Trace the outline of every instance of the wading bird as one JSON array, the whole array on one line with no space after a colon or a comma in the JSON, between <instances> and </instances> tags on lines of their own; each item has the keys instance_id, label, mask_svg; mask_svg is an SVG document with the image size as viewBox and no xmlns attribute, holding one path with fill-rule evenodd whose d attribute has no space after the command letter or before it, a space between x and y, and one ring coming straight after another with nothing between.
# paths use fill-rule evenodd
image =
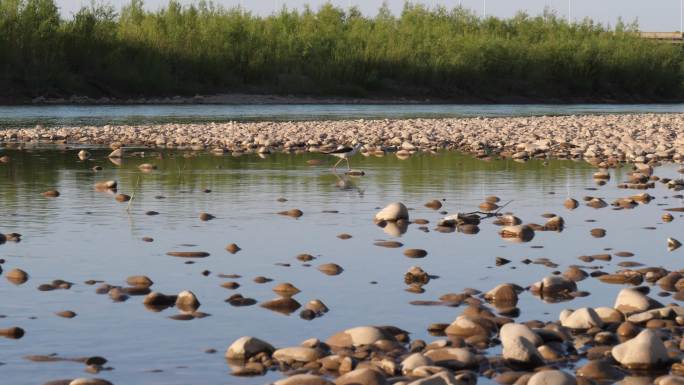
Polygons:
<instances>
[{"instance_id":1,"label":"wading bird","mask_svg":"<svg viewBox=\"0 0 684 385\"><path fill-rule=\"evenodd\" d=\"M357 143L354 147L342 146L338 147L337 149L326 153L327 154L340 158L340 160L336 162L333 167L333 171L337 170L336 169L337 165L344 160L347 162L348 170L351 170L349 162L349 158L356 154L361 147L362 147L362 143Z\"/></svg>"}]
</instances>

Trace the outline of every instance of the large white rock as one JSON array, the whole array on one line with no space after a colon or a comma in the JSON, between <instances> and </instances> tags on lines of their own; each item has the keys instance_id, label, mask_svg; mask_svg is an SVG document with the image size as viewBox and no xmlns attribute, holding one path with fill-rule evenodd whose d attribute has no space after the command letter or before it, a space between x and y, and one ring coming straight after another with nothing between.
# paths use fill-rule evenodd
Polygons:
<instances>
[{"instance_id":1,"label":"large white rock","mask_svg":"<svg viewBox=\"0 0 684 385\"><path fill-rule=\"evenodd\" d=\"M401 202L395 202L390 204L384 208L375 215L375 220L379 221L383 220L388 221L396 221L400 219L409 220L409 215L407 207Z\"/></svg>"},{"instance_id":2,"label":"large white rock","mask_svg":"<svg viewBox=\"0 0 684 385\"><path fill-rule=\"evenodd\" d=\"M190 291L183 291L178 294L175 304L177 308L183 311L190 312L196 311L200 307L200 303L194 293Z\"/></svg>"},{"instance_id":3,"label":"large white rock","mask_svg":"<svg viewBox=\"0 0 684 385\"><path fill-rule=\"evenodd\" d=\"M525 325L509 323L504 325L501 329L500 334L503 350L503 358L515 364L531 367L539 366L544 363L543 359L537 350L535 345L542 342L541 338L534 333Z\"/></svg>"},{"instance_id":4,"label":"large white rock","mask_svg":"<svg viewBox=\"0 0 684 385\"><path fill-rule=\"evenodd\" d=\"M433 361L435 365L452 368L457 370L476 367L478 364L477 357L469 350L465 348L440 348L427 351L424 355Z\"/></svg>"},{"instance_id":5,"label":"large white rock","mask_svg":"<svg viewBox=\"0 0 684 385\"><path fill-rule=\"evenodd\" d=\"M545 370L536 373L531 377L527 383L527 385L576 385L577 383L575 377L563 371L557 370Z\"/></svg>"},{"instance_id":6,"label":"large white rock","mask_svg":"<svg viewBox=\"0 0 684 385\"><path fill-rule=\"evenodd\" d=\"M364 345L370 345L380 340L395 340L392 336L377 327L371 326L360 326L337 333L329 338L326 343L332 347L356 347Z\"/></svg>"},{"instance_id":7,"label":"large white rock","mask_svg":"<svg viewBox=\"0 0 684 385\"><path fill-rule=\"evenodd\" d=\"M277 350L273 353L273 357L279 361L287 363L300 362L308 363L316 360L322 357L322 353L320 350L313 348L298 346L293 347L289 347L283 348Z\"/></svg>"},{"instance_id":8,"label":"large white rock","mask_svg":"<svg viewBox=\"0 0 684 385\"><path fill-rule=\"evenodd\" d=\"M433 361L429 358L420 353L414 353L405 358L401 363L401 370L404 375L408 375L415 369L422 366L429 366L433 365Z\"/></svg>"},{"instance_id":9,"label":"large white rock","mask_svg":"<svg viewBox=\"0 0 684 385\"><path fill-rule=\"evenodd\" d=\"M522 337L528 340L535 346L539 346L543 344L542 338L527 326L522 324L512 323L507 323L501 327L500 332L500 337L502 341L508 339L518 337Z\"/></svg>"},{"instance_id":10,"label":"large white rock","mask_svg":"<svg viewBox=\"0 0 684 385\"><path fill-rule=\"evenodd\" d=\"M576 329L585 330L594 327L603 327L603 322L599 315L591 308L585 308L587 307L574 310L568 309L561 311L559 318L561 322L562 326L572 329Z\"/></svg>"},{"instance_id":11,"label":"large white rock","mask_svg":"<svg viewBox=\"0 0 684 385\"><path fill-rule=\"evenodd\" d=\"M624 315L615 309L608 307L598 307L593 309L604 323L618 323L624 321Z\"/></svg>"},{"instance_id":12,"label":"large white rock","mask_svg":"<svg viewBox=\"0 0 684 385\"><path fill-rule=\"evenodd\" d=\"M475 335L490 336L496 332L497 326L492 320L484 317L477 316L459 315L445 330L446 334L450 335L454 335L466 338Z\"/></svg>"},{"instance_id":13,"label":"large white rock","mask_svg":"<svg viewBox=\"0 0 684 385\"><path fill-rule=\"evenodd\" d=\"M615 301L614 308L626 314L641 312L648 310L650 306L650 302L648 296L633 288L625 288L620 291Z\"/></svg>"},{"instance_id":14,"label":"large white rock","mask_svg":"<svg viewBox=\"0 0 684 385\"><path fill-rule=\"evenodd\" d=\"M645 370L660 367L666 364L670 361L667 351L663 343L653 330L645 329L639 333L636 337L614 347L611 352L614 359L623 366L629 369Z\"/></svg>"},{"instance_id":15,"label":"large white rock","mask_svg":"<svg viewBox=\"0 0 684 385\"><path fill-rule=\"evenodd\" d=\"M531 286L531 291L534 293L541 293L545 295L559 295L577 291L577 286L575 282L559 275L552 275L544 278L540 281L535 283Z\"/></svg>"},{"instance_id":16,"label":"large white rock","mask_svg":"<svg viewBox=\"0 0 684 385\"><path fill-rule=\"evenodd\" d=\"M275 350L274 347L266 342L256 338L248 336L245 336L238 339L229 346L226 351L225 356L227 359L240 360L244 360L263 352L270 354Z\"/></svg>"}]
</instances>

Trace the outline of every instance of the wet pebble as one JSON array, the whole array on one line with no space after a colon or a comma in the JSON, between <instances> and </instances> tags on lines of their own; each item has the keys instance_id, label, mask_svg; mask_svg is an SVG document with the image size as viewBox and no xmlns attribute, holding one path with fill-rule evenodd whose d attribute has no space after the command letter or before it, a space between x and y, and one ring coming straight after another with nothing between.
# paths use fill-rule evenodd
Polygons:
<instances>
[{"instance_id":1,"label":"wet pebble","mask_svg":"<svg viewBox=\"0 0 684 385\"><path fill-rule=\"evenodd\" d=\"M234 243L231 243L226 246L226 251L227 251L232 254L234 254L241 250L241 249L238 245Z\"/></svg>"}]
</instances>

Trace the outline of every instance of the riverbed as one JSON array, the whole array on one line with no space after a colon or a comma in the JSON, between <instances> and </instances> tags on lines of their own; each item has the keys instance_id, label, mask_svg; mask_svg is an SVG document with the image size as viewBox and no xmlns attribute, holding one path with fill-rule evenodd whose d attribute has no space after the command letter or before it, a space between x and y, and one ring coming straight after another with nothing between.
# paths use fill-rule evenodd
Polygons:
<instances>
[{"instance_id":1,"label":"riverbed","mask_svg":"<svg viewBox=\"0 0 684 385\"><path fill-rule=\"evenodd\" d=\"M107 158L110 149L90 146L29 145L20 150L4 149L9 163L0 164L1 233L20 232L22 241L1 244L4 272L21 267L31 278L20 286L0 278L1 327L19 326L27 332L21 340L0 339L0 371L4 383L16 385L40 384L51 379L85 377L83 364L71 362L32 362L23 357L55 353L67 357L103 355L112 369L98 374L116 384L140 385L231 384L263 384L284 376L274 371L263 377L233 378L222 353L238 337L252 335L279 347L296 345L313 336L322 340L341 330L360 325L393 325L409 331L412 339L436 340L426 330L431 323L450 323L463 310L459 307L411 305L412 300L430 300L469 288L486 291L505 281L525 287L556 270L564 271L571 265L585 265L578 256L629 250L635 256L591 263L609 273L619 269L617 263L627 260L679 270L683 249L668 251L666 238L683 236L681 214L670 223L662 223L663 208L684 206L681 196L657 182L648 192L656 199L629 210L593 209L582 202L583 196L598 196L609 202L638 192L617 188L631 169L626 165L610 171L610 180L603 186L591 179L596 169L584 161L544 159L517 162L510 159L481 160L457 152L416 153L404 160L393 155L352 157L350 165L366 174L356 178L330 171L334 158L321 154L275 154L216 155L201 151L130 149L141 152L114 163ZM513 243L501 238L493 221L484 219L477 234L435 232L436 222L447 213L475 211L489 195L499 196L503 206L527 223L544 223L543 213L556 213L565 219L564 231L537 232L531 243ZM85 282L91 279L121 286L130 275L147 275L154 281L153 290L173 295L187 289L198 295L201 311L211 315L184 322L168 318L179 311L173 308L158 312L147 311L138 295L117 304ZM525 291L520 295L518 320L555 321L564 307L611 306L622 285L608 285L590 277L577 285L591 295L560 303L547 303ZM331 311L310 321L255 306L234 307L223 301L236 292L262 303L277 296L270 290L281 282L290 282L302 291L294 297L301 303L320 298ZM403 235L375 225L372 218L380 208L397 200L409 206L410 220L428 219L427 232L412 223ZM403 275L414 264L435 275L421 295L406 291ZM118 191L134 198L126 203L117 202L112 193L94 190L95 182L117 180ZM174 250L204 251L211 255L188 262L165 254ZM75 283L69 290L38 291L37 286L59 279ZM323 274L315 267L325 263L336 263L345 270L335 277ZM679 178L677 163L655 168L659 177ZM427 250L426 258L412 260L401 253L407 247ZM384 248L373 244L381 239L402 242L403 248ZM579 208L570 211L562 205L568 196L580 200ZM297 218L276 214L296 207L304 213ZM522 262L546 257L558 267ZM295 257L304 252L316 257L307 266ZM72 320L54 315L66 309L78 313ZM434 198L444 205L437 211L423 205ZM593 228L604 228L607 235L600 239L589 234ZM92 153L90 160L80 160L76 154L83 148ZM157 169L145 174L137 166L151 162ZM220 286L228 280L241 285L233 291ZM234 242L242 249L233 255L224 248ZM59 198L45 198L41 192L59 190ZM260 275L274 280L260 285L252 280ZM214 220L200 221L200 212L212 213ZM496 267L497 256L512 261ZM222 278L218 274L236 274L241 278ZM342 232L352 236L348 239L337 238ZM478 384L489 384L491 380L480 378Z\"/></svg>"}]
</instances>

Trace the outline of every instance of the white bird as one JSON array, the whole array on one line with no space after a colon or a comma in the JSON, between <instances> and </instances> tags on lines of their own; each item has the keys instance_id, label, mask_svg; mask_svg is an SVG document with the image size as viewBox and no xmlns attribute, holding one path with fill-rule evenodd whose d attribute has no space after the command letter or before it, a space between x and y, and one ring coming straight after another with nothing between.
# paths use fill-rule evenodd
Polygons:
<instances>
[{"instance_id":1,"label":"white bird","mask_svg":"<svg viewBox=\"0 0 684 385\"><path fill-rule=\"evenodd\" d=\"M362 146L362 143L357 143L354 147L342 146L338 147L337 149L326 153L327 154L340 158L340 160L336 162L333 167L333 171L335 171L338 164L344 160L347 162L348 170L351 170L349 162L349 158L355 155Z\"/></svg>"}]
</instances>

